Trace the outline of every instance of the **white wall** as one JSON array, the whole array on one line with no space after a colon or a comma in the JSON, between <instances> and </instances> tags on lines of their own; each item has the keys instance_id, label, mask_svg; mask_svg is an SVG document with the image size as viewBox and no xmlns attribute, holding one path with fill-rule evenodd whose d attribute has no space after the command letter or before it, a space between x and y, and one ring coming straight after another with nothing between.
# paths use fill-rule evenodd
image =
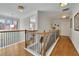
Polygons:
<instances>
[{"instance_id":1,"label":"white wall","mask_svg":"<svg viewBox=\"0 0 79 59\"><path fill-rule=\"evenodd\" d=\"M40 10L38 13L38 28L39 32L43 32L45 30L47 33L49 31L51 23L49 22L51 22L50 19L51 18L49 18L44 15L42 15L43 13L42 14Z\"/></svg>"},{"instance_id":2,"label":"white wall","mask_svg":"<svg viewBox=\"0 0 79 59\"><path fill-rule=\"evenodd\" d=\"M29 26L30 22L30 17L32 16L36 17L36 20L38 20L37 17L37 11L34 11L30 13L24 17L20 19L20 29L27 29L28 31L30 24Z\"/></svg>"},{"instance_id":3,"label":"white wall","mask_svg":"<svg viewBox=\"0 0 79 59\"><path fill-rule=\"evenodd\" d=\"M32 12L27 15L26 16L26 17L20 19L20 25L19 29L23 30L27 29L25 30L30 30L30 17L32 16L36 17L36 20L38 21L37 16L37 11L33 11L35 12ZM24 40L25 38L25 33L23 32L21 32L20 37L21 40ZM38 25L37 24L37 26L38 26ZM37 22L37 23L38 23L38 22Z\"/></svg>"},{"instance_id":4,"label":"white wall","mask_svg":"<svg viewBox=\"0 0 79 59\"><path fill-rule=\"evenodd\" d=\"M45 31L44 30L48 32L51 28L51 24L59 24L60 28L60 34L66 36L70 36L70 23L68 19L53 19L50 17L48 17L52 15L51 14L47 15L46 14L46 13L42 11L43 12L39 11L36 11L38 12L35 12L31 14L28 15L30 16L27 16L23 19L20 20L20 29L29 29L29 18L31 15L35 15L37 18L36 17L37 21L38 31L41 32ZM45 14L44 15L44 13L45 13Z\"/></svg>"},{"instance_id":5,"label":"white wall","mask_svg":"<svg viewBox=\"0 0 79 59\"><path fill-rule=\"evenodd\" d=\"M55 24L59 25L60 33L60 35L66 36L70 36L70 23L69 19L52 19L51 22L51 24Z\"/></svg>"},{"instance_id":6,"label":"white wall","mask_svg":"<svg viewBox=\"0 0 79 59\"><path fill-rule=\"evenodd\" d=\"M28 17L24 19L20 19L20 29L29 29L29 17Z\"/></svg>"},{"instance_id":7,"label":"white wall","mask_svg":"<svg viewBox=\"0 0 79 59\"><path fill-rule=\"evenodd\" d=\"M79 12L79 4L74 4L72 8L72 26L73 26L71 30L72 30L72 32L71 39L74 44L74 45L78 52L79 54L79 31L75 31L74 28L74 17L77 12Z\"/></svg>"},{"instance_id":8,"label":"white wall","mask_svg":"<svg viewBox=\"0 0 79 59\"><path fill-rule=\"evenodd\" d=\"M43 12L39 11L38 14L38 23L39 21L38 25L39 29L37 29L41 32L45 30L45 31L49 31L50 28L51 30L51 23L52 25L56 24L60 26L60 35L69 36L70 36L70 23L69 19L53 19L52 17L48 17L52 15L51 14L47 15L46 14L46 13L42 11Z\"/></svg>"}]
</instances>

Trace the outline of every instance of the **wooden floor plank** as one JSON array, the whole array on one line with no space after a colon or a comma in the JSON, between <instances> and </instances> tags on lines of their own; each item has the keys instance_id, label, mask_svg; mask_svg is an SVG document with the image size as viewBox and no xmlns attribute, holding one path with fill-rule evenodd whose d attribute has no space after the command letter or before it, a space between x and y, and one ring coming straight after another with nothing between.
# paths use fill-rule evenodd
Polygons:
<instances>
[{"instance_id":1,"label":"wooden floor plank","mask_svg":"<svg viewBox=\"0 0 79 59\"><path fill-rule=\"evenodd\" d=\"M25 50L24 49L25 43L23 41L22 43L16 44L3 49L0 49L0 55L3 56L32 56L32 54Z\"/></svg>"}]
</instances>

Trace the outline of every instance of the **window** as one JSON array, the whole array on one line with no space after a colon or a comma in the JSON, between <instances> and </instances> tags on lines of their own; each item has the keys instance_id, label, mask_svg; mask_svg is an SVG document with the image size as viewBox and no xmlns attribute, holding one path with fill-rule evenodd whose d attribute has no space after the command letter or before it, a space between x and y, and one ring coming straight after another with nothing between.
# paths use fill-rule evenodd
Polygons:
<instances>
[{"instance_id":1,"label":"window","mask_svg":"<svg viewBox=\"0 0 79 59\"><path fill-rule=\"evenodd\" d=\"M30 16L30 29L32 30L36 30L37 28L37 24L36 17L32 16L31 18Z\"/></svg>"},{"instance_id":2,"label":"window","mask_svg":"<svg viewBox=\"0 0 79 59\"><path fill-rule=\"evenodd\" d=\"M16 20L10 19L1 18L0 21L0 30L11 29L17 29L17 25L18 25Z\"/></svg>"}]
</instances>

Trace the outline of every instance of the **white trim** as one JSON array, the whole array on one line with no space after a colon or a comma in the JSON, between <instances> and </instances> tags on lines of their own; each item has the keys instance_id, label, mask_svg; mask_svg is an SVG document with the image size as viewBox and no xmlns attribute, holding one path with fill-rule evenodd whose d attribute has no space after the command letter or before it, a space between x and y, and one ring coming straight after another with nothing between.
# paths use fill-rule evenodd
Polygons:
<instances>
[{"instance_id":1,"label":"white trim","mask_svg":"<svg viewBox=\"0 0 79 59\"><path fill-rule=\"evenodd\" d=\"M77 48L76 47L75 42L71 39L70 39L76 50L79 55L79 52Z\"/></svg>"},{"instance_id":2,"label":"white trim","mask_svg":"<svg viewBox=\"0 0 79 59\"><path fill-rule=\"evenodd\" d=\"M36 53L32 50L28 48L23 48L35 56L42 56L40 54Z\"/></svg>"},{"instance_id":3,"label":"white trim","mask_svg":"<svg viewBox=\"0 0 79 59\"><path fill-rule=\"evenodd\" d=\"M26 40L23 40L19 41L15 43L8 45L4 47L0 47L0 49L6 48L11 46L17 44L24 42Z\"/></svg>"},{"instance_id":4,"label":"white trim","mask_svg":"<svg viewBox=\"0 0 79 59\"><path fill-rule=\"evenodd\" d=\"M28 46L28 48L38 43L36 43L36 42Z\"/></svg>"},{"instance_id":5,"label":"white trim","mask_svg":"<svg viewBox=\"0 0 79 59\"><path fill-rule=\"evenodd\" d=\"M23 48L26 50L36 56L41 56L41 55L35 52L28 47L30 47L38 43L36 42L30 45L26 48Z\"/></svg>"},{"instance_id":6,"label":"white trim","mask_svg":"<svg viewBox=\"0 0 79 59\"><path fill-rule=\"evenodd\" d=\"M56 45L59 39L59 36L55 42L46 53L46 56L50 56L50 55L52 51Z\"/></svg>"}]
</instances>

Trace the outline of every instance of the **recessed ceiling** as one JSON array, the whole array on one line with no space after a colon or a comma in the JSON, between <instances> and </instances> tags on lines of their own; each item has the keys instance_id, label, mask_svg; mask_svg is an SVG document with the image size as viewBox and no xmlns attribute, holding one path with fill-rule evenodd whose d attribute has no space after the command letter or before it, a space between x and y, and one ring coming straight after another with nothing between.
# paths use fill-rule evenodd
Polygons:
<instances>
[{"instance_id":1,"label":"recessed ceiling","mask_svg":"<svg viewBox=\"0 0 79 59\"><path fill-rule=\"evenodd\" d=\"M62 9L66 8L64 7L65 8L61 8L59 5L59 3L26 3L22 4L24 7L24 12L20 13L17 8L17 6L20 4L14 3L1 3L0 6L0 15L10 16L18 18L20 18L24 17L30 13L37 10L46 11L50 11L55 12L51 14L54 15L55 13L56 16L54 18L59 16L56 14L61 13L59 14L63 13ZM65 11L66 14L71 12L71 10L68 10L67 13ZM67 5L69 6L65 6L68 7L69 9L71 4Z\"/></svg>"}]
</instances>

